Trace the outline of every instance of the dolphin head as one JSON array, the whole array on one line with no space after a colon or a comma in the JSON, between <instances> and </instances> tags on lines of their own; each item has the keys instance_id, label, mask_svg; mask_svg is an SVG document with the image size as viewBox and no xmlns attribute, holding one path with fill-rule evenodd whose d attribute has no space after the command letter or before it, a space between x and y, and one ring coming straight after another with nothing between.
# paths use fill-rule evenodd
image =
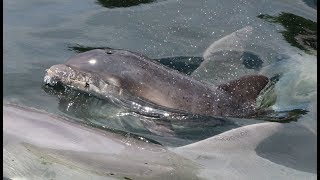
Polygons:
<instances>
[{"instance_id":1,"label":"dolphin head","mask_svg":"<svg viewBox=\"0 0 320 180\"><path fill-rule=\"evenodd\" d=\"M110 63L115 59L114 57L108 58L108 55L112 55L113 51L112 49L97 49L78 54L70 59L64 64L59 64L51 66L50 68L46 70L47 72L44 78L44 82L52 86L60 83L62 85L71 87L78 90L99 95L116 94L120 95L122 91L120 87L119 78L113 75L111 70Z\"/></svg>"}]
</instances>

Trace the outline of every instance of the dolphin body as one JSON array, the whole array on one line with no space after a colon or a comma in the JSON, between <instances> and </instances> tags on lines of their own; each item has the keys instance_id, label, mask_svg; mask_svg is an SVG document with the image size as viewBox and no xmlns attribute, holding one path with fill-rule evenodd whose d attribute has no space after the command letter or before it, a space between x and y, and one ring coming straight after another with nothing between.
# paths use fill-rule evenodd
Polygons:
<instances>
[{"instance_id":1,"label":"dolphin body","mask_svg":"<svg viewBox=\"0 0 320 180\"><path fill-rule=\"evenodd\" d=\"M97 179L209 179L316 179L316 138L310 136L303 130L295 129L294 133L283 133L287 131L283 124L270 122L250 125L237 128L198 142L177 148L168 148L139 139L110 132L73 122L68 118L50 114L44 111L10 104L3 104L3 173L4 179ZM274 149L278 149L274 156L277 161L276 164L270 155ZM275 138L287 143L276 142L272 137L276 134L280 134ZM284 154L281 154L281 149L285 149ZM294 139L294 143L289 143ZM311 164L306 159L311 160Z\"/></svg>"},{"instance_id":2,"label":"dolphin body","mask_svg":"<svg viewBox=\"0 0 320 180\"><path fill-rule=\"evenodd\" d=\"M201 81L168 68L156 62L141 54L125 50L113 49L95 49L77 55L68 60L65 64L60 64L54 65L48 69L44 81L48 84L54 85L58 83L89 93L97 95L101 97L109 97L128 100L133 104L146 104L145 111L152 109L147 107L166 108L194 114L220 116L243 117L253 116L260 112L256 105L256 100L262 90L268 84L269 79L262 75L247 75L235 80L230 81L224 84L216 85Z\"/></svg>"}]
</instances>

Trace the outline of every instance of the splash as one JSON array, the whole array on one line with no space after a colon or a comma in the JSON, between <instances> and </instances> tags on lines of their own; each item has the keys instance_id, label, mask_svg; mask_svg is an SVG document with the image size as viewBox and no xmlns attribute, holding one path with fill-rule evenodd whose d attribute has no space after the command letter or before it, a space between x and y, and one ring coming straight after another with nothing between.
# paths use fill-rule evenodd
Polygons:
<instances>
[{"instance_id":1,"label":"splash","mask_svg":"<svg viewBox=\"0 0 320 180\"><path fill-rule=\"evenodd\" d=\"M295 54L287 59L273 64L265 67L261 73L271 76L275 74L280 74L281 76L279 80L275 86L274 90L277 95L277 100L273 107L274 110L279 110L302 109L307 109L309 105L314 99L313 97L316 95L317 87L316 88L317 80L316 74L317 72L317 62L316 57L311 55L305 54Z\"/></svg>"}]
</instances>

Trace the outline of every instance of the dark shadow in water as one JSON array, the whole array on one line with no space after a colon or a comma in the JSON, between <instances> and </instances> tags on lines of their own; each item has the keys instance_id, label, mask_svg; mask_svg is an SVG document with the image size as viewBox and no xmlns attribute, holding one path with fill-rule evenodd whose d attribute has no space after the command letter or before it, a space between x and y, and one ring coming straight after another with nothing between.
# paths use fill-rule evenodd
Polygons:
<instances>
[{"instance_id":1,"label":"dark shadow in water","mask_svg":"<svg viewBox=\"0 0 320 180\"><path fill-rule=\"evenodd\" d=\"M155 60L164 65L172 69L178 70L179 71L185 74L190 75L191 75L192 72L199 67L201 63L204 59L201 57L192 57L181 56L177 57L170 57L158 59L155 59Z\"/></svg>"},{"instance_id":2,"label":"dark shadow in water","mask_svg":"<svg viewBox=\"0 0 320 180\"><path fill-rule=\"evenodd\" d=\"M306 115L308 112L307 110L301 109L292 109L294 110L284 111L278 111L280 112L274 111L267 112L264 114L262 114L257 117L256 118L256 119L265 121L272 122L287 123L295 121L296 122L302 115Z\"/></svg>"},{"instance_id":3,"label":"dark shadow in water","mask_svg":"<svg viewBox=\"0 0 320 180\"><path fill-rule=\"evenodd\" d=\"M308 53L316 54L317 48L317 23L294 14L282 12L277 16L272 16L265 14L258 15L257 17L273 23L278 23L282 25L285 29L285 30L281 32L287 42L291 44L291 45L307 52Z\"/></svg>"},{"instance_id":4,"label":"dark shadow in water","mask_svg":"<svg viewBox=\"0 0 320 180\"><path fill-rule=\"evenodd\" d=\"M263 61L259 56L253 53L249 52L245 51L247 52L243 52L243 56L242 54L241 58L243 61L244 66L248 69L260 70L261 66L262 68Z\"/></svg>"},{"instance_id":5,"label":"dark shadow in water","mask_svg":"<svg viewBox=\"0 0 320 180\"><path fill-rule=\"evenodd\" d=\"M140 4L146 4L151 3L157 1L155 0L97 0L96 3L104 7L109 8L116 8L127 7L136 6Z\"/></svg>"}]
</instances>

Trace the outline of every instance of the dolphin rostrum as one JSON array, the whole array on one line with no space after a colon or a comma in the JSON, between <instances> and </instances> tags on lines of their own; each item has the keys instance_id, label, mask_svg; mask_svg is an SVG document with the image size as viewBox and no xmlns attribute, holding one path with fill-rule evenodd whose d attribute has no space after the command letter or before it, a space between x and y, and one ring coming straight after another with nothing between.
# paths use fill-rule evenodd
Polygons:
<instances>
[{"instance_id":1,"label":"dolphin rostrum","mask_svg":"<svg viewBox=\"0 0 320 180\"><path fill-rule=\"evenodd\" d=\"M224 84L216 85L201 81L168 68L141 54L125 50L113 49L95 49L77 55L68 60L65 64L60 64L54 65L48 69L44 81L48 84L53 85L59 83L73 88L100 96L107 97L116 97L116 99L129 99L132 104L139 102L145 102L157 106L194 114L218 116L245 117L254 116L257 112L261 113L256 106L256 99L263 88L268 84L269 80L267 77L260 75L252 75L244 76L238 79L230 81ZM146 107L145 111L149 111L148 107Z\"/></svg>"}]
</instances>

